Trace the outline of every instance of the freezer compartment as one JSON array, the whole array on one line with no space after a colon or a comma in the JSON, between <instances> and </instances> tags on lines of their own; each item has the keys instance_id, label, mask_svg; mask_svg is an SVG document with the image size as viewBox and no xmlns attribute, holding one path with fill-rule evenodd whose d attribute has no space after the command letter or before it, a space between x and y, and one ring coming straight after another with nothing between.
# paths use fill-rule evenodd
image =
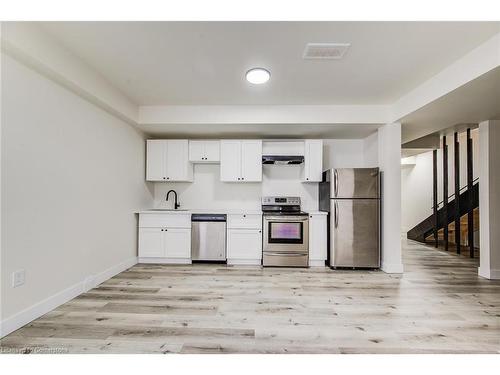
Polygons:
<instances>
[{"instance_id":1,"label":"freezer compartment","mask_svg":"<svg viewBox=\"0 0 500 375\"><path fill-rule=\"evenodd\" d=\"M263 252L263 266L272 267L308 267L308 253L297 253L289 252L291 253L277 252Z\"/></svg>"},{"instance_id":2,"label":"freezer compartment","mask_svg":"<svg viewBox=\"0 0 500 375\"><path fill-rule=\"evenodd\" d=\"M339 198L350 199L364 198L375 199L380 198L379 168L340 168L324 171L322 187L320 185L320 201L325 199L328 194L331 199ZM324 189L329 187L329 192Z\"/></svg>"},{"instance_id":3,"label":"freezer compartment","mask_svg":"<svg viewBox=\"0 0 500 375\"><path fill-rule=\"evenodd\" d=\"M332 199L330 211L330 267L380 268L380 232L379 228L380 212L380 200L376 199Z\"/></svg>"}]
</instances>

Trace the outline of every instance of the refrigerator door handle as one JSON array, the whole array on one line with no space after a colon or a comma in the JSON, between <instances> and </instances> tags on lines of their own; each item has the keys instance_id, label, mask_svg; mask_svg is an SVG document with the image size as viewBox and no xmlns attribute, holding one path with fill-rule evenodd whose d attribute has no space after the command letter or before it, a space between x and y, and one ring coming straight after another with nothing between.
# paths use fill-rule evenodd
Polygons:
<instances>
[{"instance_id":1,"label":"refrigerator door handle","mask_svg":"<svg viewBox=\"0 0 500 375\"><path fill-rule=\"evenodd\" d=\"M337 228L338 228L338 205L336 201L334 203L334 227Z\"/></svg>"},{"instance_id":2,"label":"refrigerator door handle","mask_svg":"<svg viewBox=\"0 0 500 375\"><path fill-rule=\"evenodd\" d=\"M338 172L336 168L334 171L334 196L337 197L338 193Z\"/></svg>"}]
</instances>

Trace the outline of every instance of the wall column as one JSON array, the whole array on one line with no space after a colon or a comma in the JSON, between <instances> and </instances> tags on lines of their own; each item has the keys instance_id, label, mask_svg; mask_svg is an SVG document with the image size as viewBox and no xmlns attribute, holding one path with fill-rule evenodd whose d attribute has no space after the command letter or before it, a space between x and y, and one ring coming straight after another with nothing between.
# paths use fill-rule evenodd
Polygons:
<instances>
[{"instance_id":1,"label":"wall column","mask_svg":"<svg viewBox=\"0 0 500 375\"><path fill-rule=\"evenodd\" d=\"M478 272L480 276L490 279L500 279L500 230L500 192L500 121L489 120L479 124L479 203L480 225L480 266Z\"/></svg>"},{"instance_id":2,"label":"wall column","mask_svg":"<svg viewBox=\"0 0 500 375\"><path fill-rule=\"evenodd\" d=\"M403 273L401 249L401 163L401 123L392 123L384 126L378 129L378 148L379 166L382 173L382 200L381 211L382 219L381 224L382 252L381 267L384 272L391 273Z\"/></svg>"}]
</instances>

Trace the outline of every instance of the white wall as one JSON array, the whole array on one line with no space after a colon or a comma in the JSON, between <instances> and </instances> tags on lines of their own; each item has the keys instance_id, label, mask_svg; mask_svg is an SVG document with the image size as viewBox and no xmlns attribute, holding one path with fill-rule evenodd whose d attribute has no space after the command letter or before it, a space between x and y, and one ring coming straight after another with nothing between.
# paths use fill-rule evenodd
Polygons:
<instances>
[{"instance_id":1,"label":"white wall","mask_svg":"<svg viewBox=\"0 0 500 375\"><path fill-rule=\"evenodd\" d=\"M31 311L42 312L48 298L58 295L59 300L75 291L87 277L113 271L134 261L136 257L136 218L134 211L152 205L152 194L144 180L145 160L145 144L143 136L137 130L2 53L2 142L1 149L2 193L1 197L2 251L2 314L5 331L29 316ZM24 285L16 288L11 287L11 272L24 268L27 280Z\"/></svg>"},{"instance_id":2,"label":"white wall","mask_svg":"<svg viewBox=\"0 0 500 375\"><path fill-rule=\"evenodd\" d=\"M500 142L500 121L490 121L479 123L480 151L479 161L480 165L479 205L480 223L480 242L481 246L480 257L480 266L478 272L480 276L490 279L500 279L500 209L500 150L499 146Z\"/></svg>"},{"instance_id":3,"label":"white wall","mask_svg":"<svg viewBox=\"0 0 500 375\"><path fill-rule=\"evenodd\" d=\"M402 231L406 232L432 214L433 194L432 185L433 181L432 177L433 169L433 151L429 151L415 156L414 160L416 161L415 165L401 165L401 196L402 218L401 223Z\"/></svg>"},{"instance_id":4,"label":"white wall","mask_svg":"<svg viewBox=\"0 0 500 375\"><path fill-rule=\"evenodd\" d=\"M173 203L173 197L169 202L165 202L166 193L173 188L178 194L179 201L182 209L218 209L237 208L256 209L260 209L261 183L229 183L220 181L220 164L195 164L194 169L193 182L161 183L163 182L154 183L154 187L155 207L172 207Z\"/></svg>"},{"instance_id":5,"label":"white wall","mask_svg":"<svg viewBox=\"0 0 500 375\"><path fill-rule=\"evenodd\" d=\"M401 219L401 178L400 167L401 145L401 124L397 123L392 124L388 124L378 129L378 155L379 165L382 175L382 194L381 215L382 221L381 225L382 229L381 238L382 245L381 258L382 262L381 267L383 271L390 273L403 273L401 249L401 235L400 231Z\"/></svg>"},{"instance_id":6,"label":"white wall","mask_svg":"<svg viewBox=\"0 0 500 375\"><path fill-rule=\"evenodd\" d=\"M190 183L154 183L155 199L155 207L172 207L172 202L165 202L166 193L171 189L177 190L183 208L206 209L229 209L236 208L259 209L261 196L266 195L280 195L301 196L303 210L318 210L318 183L301 183L301 176L303 165L297 166L267 165L263 166L263 183L233 183L221 182L219 177L220 169L218 164L207 165L203 164L196 164L194 168L194 181ZM323 169L349 167L368 167L377 165L377 133L365 139L338 140L332 139L323 139Z\"/></svg>"}]
</instances>

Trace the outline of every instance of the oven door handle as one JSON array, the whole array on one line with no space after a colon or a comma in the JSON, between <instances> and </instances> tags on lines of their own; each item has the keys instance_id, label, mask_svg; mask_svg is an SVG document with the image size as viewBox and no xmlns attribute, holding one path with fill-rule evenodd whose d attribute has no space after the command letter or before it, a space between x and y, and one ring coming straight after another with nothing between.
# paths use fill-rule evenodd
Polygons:
<instances>
[{"instance_id":1,"label":"oven door handle","mask_svg":"<svg viewBox=\"0 0 500 375\"><path fill-rule=\"evenodd\" d=\"M289 252L271 252L267 251L263 253L268 256L294 256L298 257L301 256L301 257L309 255L307 253Z\"/></svg>"},{"instance_id":2,"label":"oven door handle","mask_svg":"<svg viewBox=\"0 0 500 375\"><path fill-rule=\"evenodd\" d=\"M308 217L307 216L303 217L293 217L275 216L268 216L263 218L267 221L287 222L303 222L308 221Z\"/></svg>"}]
</instances>

